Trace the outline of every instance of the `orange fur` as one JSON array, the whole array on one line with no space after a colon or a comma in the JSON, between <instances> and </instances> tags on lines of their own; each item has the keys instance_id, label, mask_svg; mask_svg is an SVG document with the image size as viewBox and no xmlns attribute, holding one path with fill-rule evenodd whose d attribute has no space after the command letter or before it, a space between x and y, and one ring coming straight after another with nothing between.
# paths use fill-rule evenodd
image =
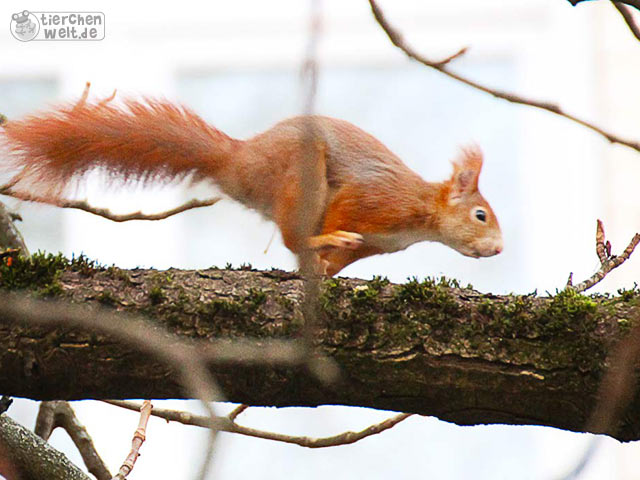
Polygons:
<instances>
[{"instance_id":1,"label":"orange fur","mask_svg":"<svg viewBox=\"0 0 640 480\"><path fill-rule=\"evenodd\" d=\"M46 192L50 197L59 198L64 188L93 168L101 167L115 179L127 181L168 182L191 175L194 180L209 179L233 198L276 222L280 229L286 246L297 253L307 248L315 249L327 273L333 275L349 264L366 256L400 250L415 242L425 240L442 242L469 256L491 256L502 250L500 230L495 215L478 190L478 178L482 165L482 155L477 148L466 149L454 164L452 177L441 183L427 183L375 138L348 122L326 117L295 117L279 123L269 130L244 141L231 138L208 124L190 110L165 101L147 99L143 101L126 101L122 108L103 102L96 104L82 102L0 126L0 139L9 153L0 162L0 167L14 172L12 190L27 193ZM307 130L312 122L316 156L309 155ZM302 170L303 162L314 162L311 169ZM312 206L311 211L299 212L302 204ZM478 210L483 210L484 221L480 221ZM305 231L313 234L308 238L302 238ZM312 193L304 185L315 185Z\"/></svg>"}]
</instances>

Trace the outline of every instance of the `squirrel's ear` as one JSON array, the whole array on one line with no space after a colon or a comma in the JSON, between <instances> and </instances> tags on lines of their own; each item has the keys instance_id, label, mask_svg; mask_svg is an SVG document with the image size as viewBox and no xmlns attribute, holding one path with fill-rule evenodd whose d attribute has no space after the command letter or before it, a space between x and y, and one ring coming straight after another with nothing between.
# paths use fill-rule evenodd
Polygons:
<instances>
[{"instance_id":1,"label":"squirrel's ear","mask_svg":"<svg viewBox=\"0 0 640 480\"><path fill-rule=\"evenodd\" d=\"M464 148L459 158L453 162L454 171L451 178L451 186L450 201L456 201L461 199L465 196L473 193L478 190L478 179L482 167L483 159L481 150L476 146Z\"/></svg>"}]
</instances>

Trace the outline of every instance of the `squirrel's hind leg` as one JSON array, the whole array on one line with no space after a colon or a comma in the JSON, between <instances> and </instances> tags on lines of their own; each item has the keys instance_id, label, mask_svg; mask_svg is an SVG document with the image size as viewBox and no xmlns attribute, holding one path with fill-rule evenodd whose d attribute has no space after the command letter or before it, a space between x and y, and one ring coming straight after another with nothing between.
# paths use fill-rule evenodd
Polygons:
<instances>
[{"instance_id":1,"label":"squirrel's hind leg","mask_svg":"<svg viewBox=\"0 0 640 480\"><path fill-rule=\"evenodd\" d=\"M319 252L319 261L324 271L323 273L328 276L333 276L350 264L360 259L385 252L375 247L363 244L361 246L355 249L328 249L324 252Z\"/></svg>"},{"instance_id":2,"label":"squirrel's hind leg","mask_svg":"<svg viewBox=\"0 0 640 480\"><path fill-rule=\"evenodd\" d=\"M320 249L330 247L345 249L356 249L360 247L364 241L362 235L357 233L337 230L330 233L313 236L308 239L307 244L310 249Z\"/></svg>"}]
</instances>

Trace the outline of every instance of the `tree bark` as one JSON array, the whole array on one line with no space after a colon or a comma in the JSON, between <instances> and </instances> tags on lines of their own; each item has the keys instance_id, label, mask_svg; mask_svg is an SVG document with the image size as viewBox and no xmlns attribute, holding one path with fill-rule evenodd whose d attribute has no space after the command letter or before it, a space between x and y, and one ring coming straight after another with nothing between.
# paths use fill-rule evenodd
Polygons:
<instances>
[{"instance_id":1,"label":"tree bark","mask_svg":"<svg viewBox=\"0 0 640 480\"><path fill-rule=\"evenodd\" d=\"M4 205L0 201L0 250L7 248L14 248L21 249L24 254L28 255L28 251L21 235L14 224L14 220Z\"/></svg>"},{"instance_id":2,"label":"tree bark","mask_svg":"<svg viewBox=\"0 0 640 480\"><path fill-rule=\"evenodd\" d=\"M20 480L89 480L91 479L72 463L67 457L29 430L14 421L3 413L0 417L0 478L4 478Z\"/></svg>"},{"instance_id":3,"label":"tree bark","mask_svg":"<svg viewBox=\"0 0 640 480\"><path fill-rule=\"evenodd\" d=\"M211 364L211 370L228 400L245 404L281 406L351 405L431 415L463 425L494 423L545 425L582 432L594 405L608 350L627 332L639 314L640 296L634 289L615 297L587 297L566 290L550 297L483 294L445 282L424 281L395 285L382 280L328 279L322 286L316 343L319 350L336 361L341 371L339 382L324 385L304 367L228 362ZM96 268L82 259L60 266L58 260L40 256L14 264L11 278L6 267L0 267L0 289L28 285L38 295L52 295L78 304L100 304L113 311L147 315L155 325L186 339L213 341L222 338L251 338L260 341L295 337L301 326L302 281L296 274L277 271L222 270L182 271L127 270ZM185 398L185 393L174 370L136 348L94 332L84 332L66 327L40 327L13 321L3 314L0 307L0 393L35 399ZM635 396L615 436L622 440L640 439L640 400ZM44 272L35 279L32 272Z\"/></svg>"}]
</instances>

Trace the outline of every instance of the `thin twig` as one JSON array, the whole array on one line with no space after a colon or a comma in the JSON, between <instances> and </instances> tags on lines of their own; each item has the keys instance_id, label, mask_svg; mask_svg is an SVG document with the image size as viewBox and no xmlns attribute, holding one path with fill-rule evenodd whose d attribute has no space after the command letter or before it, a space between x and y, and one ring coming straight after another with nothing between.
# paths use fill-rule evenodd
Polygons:
<instances>
[{"instance_id":1,"label":"thin twig","mask_svg":"<svg viewBox=\"0 0 640 480\"><path fill-rule=\"evenodd\" d=\"M606 240L604 231L602 221L598 219L596 233L596 252L601 264L600 269L589 278L576 285L572 285L572 275L570 275L567 284L567 288L570 288L578 292L582 292L592 287L604 279L609 272L623 264L630 256L636 247L640 242L640 234L636 233L622 254L618 256L611 254L611 244Z\"/></svg>"},{"instance_id":2,"label":"thin twig","mask_svg":"<svg viewBox=\"0 0 640 480\"><path fill-rule=\"evenodd\" d=\"M233 422L235 422L236 418L246 410L250 407L249 406L244 404L242 404L237 407L231 412L227 415L227 418Z\"/></svg>"},{"instance_id":3,"label":"thin twig","mask_svg":"<svg viewBox=\"0 0 640 480\"><path fill-rule=\"evenodd\" d=\"M637 9L640 10L640 0L622 0L618 3L621 3L632 6ZM578 4L589 0L568 0L569 2L572 6L576 6Z\"/></svg>"},{"instance_id":4,"label":"thin twig","mask_svg":"<svg viewBox=\"0 0 640 480\"><path fill-rule=\"evenodd\" d=\"M635 21L634 17L629 7L618 1L614 1L612 5L616 8L623 18L628 27L636 39L640 40L640 28Z\"/></svg>"},{"instance_id":5,"label":"thin twig","mask_svg":"<svg viewBox=\"0 0 640 480\"><path fill-rule=\"evenodd\" d=\"M132 470L139 455L139 451L146 438L146 430L148 421L153 408L151 403L149 400L145 400L139 408L140 414L139 423L132 440L132 446L130 451L122 465L118 473L114 476L112 480L124 480Z\"/></svg>"},{"instance_id":6,"label":"thin twig","mask_svg":"<svg viewBox=\"0 0 640 480\"><path fill-rule=\"evenodd\" d=\"M99 455L87 430L78 419L69 403L65 401L45 401L40 404L34 432L44 440L48 441L53 431L59 427L64 429L70 437L81 455L85 465L90 473L95 476L97 480L110 480L112 477L106 465Z\"/></svg>"},{"instance_id":7,"label":"thin twig","mask_svg":"<svg viewBox=\"0 0 640 480\"><path fill-rule=\"evenodd\" d=\"M621 144L640 152L640 141L625 139L609 132L587 121L565 112L557 105L552 103L533 100L511 93L488 87L447 69L447 62L443 65L439 62L428 59L419 54L408 45L396 29L390 25L375 0L369 0L370 5L375 19L385 32L393 44L408 56L424 65L437 70L451 78L483 92L512 103L526 105L553 113L579 124L597 133L605 138L611 143Z\"/></svg>"},{"instance_id":8,"label":"thin twig","mask_svg":"<svg viewBox=\"0 0 640 480\"><path fill-rule=\"evenodd\" d=\"M63 208L78 209L107 219L116 222L125 222L135 220L142 220L153 221L162 220L185 211L197 208L212 206L222 199L219 197L214 197L204 200L193 199L178 207L162 212L154 214L144 214L140 211L127 214L113 214L110 210L105 208L93 207L85 200L78 201L72 200L67 200L38 196L12 190L11 185L6 185L0 188L0 194L21 200L47 204Z\"/></svg>"},{"instance_id":9,"label":"thin twig","mask_svg":"<svg viewBox=\"0 0 640 480\"><path fill-rule=\"evenodd\" d=\"M358 432L349 431L329 437L315 438L303 436L295 436L260 430L239 425L227 417L216 416L212 425L218 430L253 437L297 445L309 448L322 448L340 446L354 443L370 436L380 433L393 427L414 414L403 413L389 418L379 423L370 426ZM189 412L165 409L154 409L151 414L169 421L173 421L187 425L209 428L212 424L212 418L196 415ZM103 402L123 408L136 411L140 408L139 404L127 401L109 400Z\"/></svg>"}]
</instances>

